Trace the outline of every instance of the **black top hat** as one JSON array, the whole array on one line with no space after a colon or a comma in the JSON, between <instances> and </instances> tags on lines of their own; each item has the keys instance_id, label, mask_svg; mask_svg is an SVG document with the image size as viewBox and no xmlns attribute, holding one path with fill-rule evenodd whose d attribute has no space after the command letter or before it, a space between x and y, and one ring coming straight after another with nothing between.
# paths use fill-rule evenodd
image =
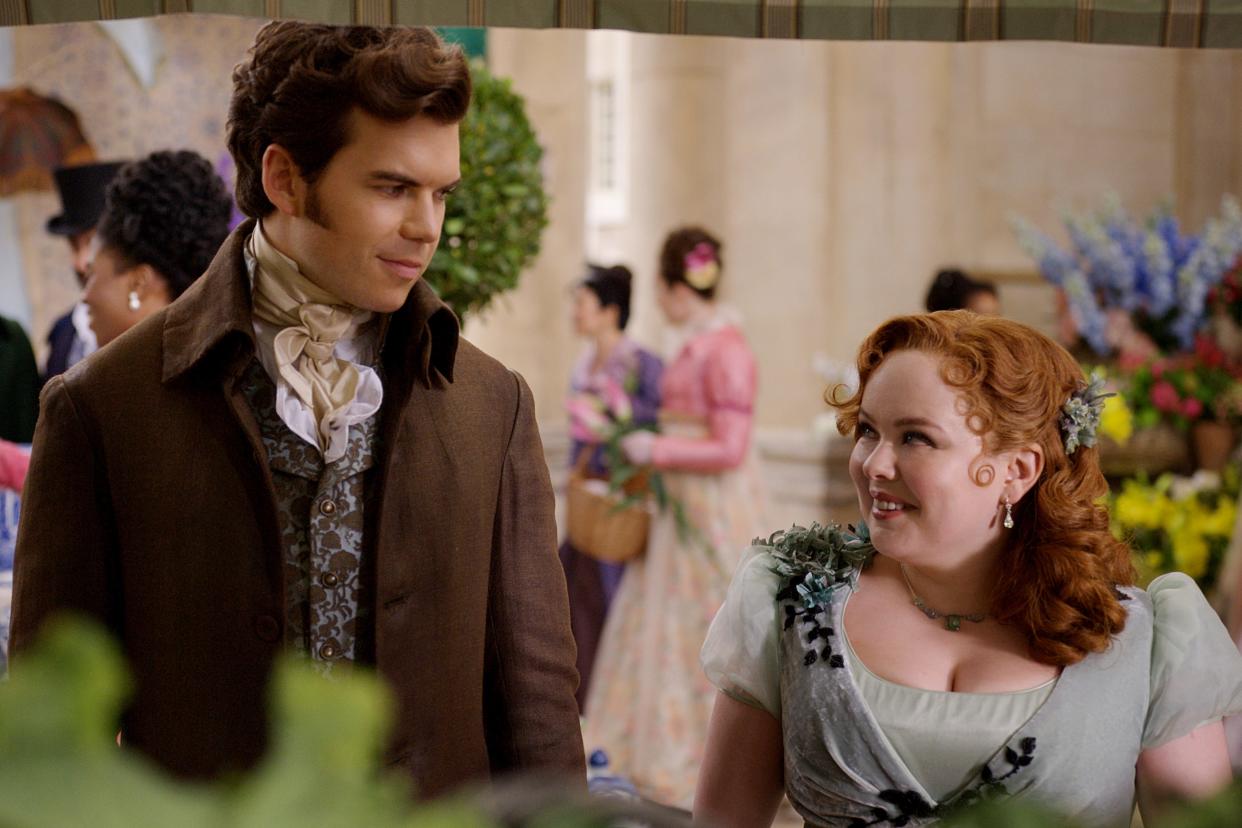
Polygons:
<instances>
[{"instance_id":1,"label":"black top hat","mask_svg":"<svg viewBox=\"0 0 1242 828\"><path fill-rule=\"evenodd\" d=\"M104 162L56 168L53 174L62 204L62 213L49 219L45 227L53 235L72 236L94 228L103 214L107 187L125 162Z\"/></svg>"}]
</instances>

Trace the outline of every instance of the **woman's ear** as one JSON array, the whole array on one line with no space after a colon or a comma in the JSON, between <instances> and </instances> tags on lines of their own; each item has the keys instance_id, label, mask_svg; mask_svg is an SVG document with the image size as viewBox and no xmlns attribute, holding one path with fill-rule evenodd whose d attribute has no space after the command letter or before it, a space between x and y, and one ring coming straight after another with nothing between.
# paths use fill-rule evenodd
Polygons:
<instances>
[{"instance_id":1,"label":"woman's ear","mask_svg":"<svg viewBox=\"0 0 1242 828\"><path fill-rule=\"evenodd\" d=\"M167 282L160 272L150 264L144 263L132 268L126 272L127 285L130 291L136 294L141 302L145 304L153 300L160 306L169 304L171 297Z\"/></svg>"},{"instance_id":2,"label":"woman's ear","mask_svg":"<svg viewBox=\"0 0 1242 828\"><path fill-rule=\"evenodd\" d=\"M1036 444L1030 444L1014 452L1007 466L1006 493L1012 503L1016 504L1034 485L1041 475L1044 465L1043 448Z\"/></svg>"},{"instance_id":3,"label":"woman's ear","mask_svg":"<svg viewBox=\"0 0 1242 828\"><path fill-rule=\"evenodd\" d=\"M305 185L298 168L288 151L278 144L269 144L264 152L262 160L262 182L264 193L279 212L293 216L300 215Z\"/></svg>"}]
</instances>

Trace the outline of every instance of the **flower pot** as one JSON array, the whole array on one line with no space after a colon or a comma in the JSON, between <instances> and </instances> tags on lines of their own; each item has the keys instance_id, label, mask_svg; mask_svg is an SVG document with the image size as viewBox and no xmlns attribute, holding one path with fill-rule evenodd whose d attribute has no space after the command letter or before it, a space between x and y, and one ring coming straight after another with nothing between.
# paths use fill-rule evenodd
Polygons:
<instances>
[{"instance_id":1,"label":"flower pot","mask_svg":"<svg viewBox=\"0 0 1242 828\"><path fill-rule=\"evenodd\" d=\"M1218 308L1213 314L1210 321L1211 329L1216 341L1225 352L1234 360L1242 360L1242 329L1227 312Z\"/></svg>"},{"instance_id":2,"label":"flower pot","mask_svg":"<svg viewBox=\"0 0 1242 828\"><path fill-rule=\"evenodd\" d=\"M1234 446L1233 430L1230 424L1210 421L1200 421L1192 424L1190 433L1192 452L1198 468L1215 471L1220 471L1226 464Z\"/></svg>"}]
</instances>

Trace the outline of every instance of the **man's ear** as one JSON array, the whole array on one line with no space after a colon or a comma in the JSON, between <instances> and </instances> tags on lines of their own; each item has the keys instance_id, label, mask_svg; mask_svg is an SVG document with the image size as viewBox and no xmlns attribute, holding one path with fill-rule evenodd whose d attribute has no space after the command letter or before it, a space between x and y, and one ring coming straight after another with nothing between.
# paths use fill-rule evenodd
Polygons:
<instances>
[{"instance_id":1,"label":"man's ear","mask_svg":"<svg viewBox=\"0 0 1242 828\"><path fill-rule=\"evenodd\" d=\"M1016 504L1034 485L1041 475L1044 465L1043 448L1036 444L1031 444L1015 451L1007 467L1006 487L1005 492L1012 503Z\"/></svg>"},{"instance_id":2,"label":"man's ear","mask_svg":"<svg viewBox=\"0 0 1242 828\"><path fill-rule=\"evenodd\" d=\"M283 147L274 143L268 145L264 152L262 160L262 183L265 195L279 212L292 216L299 216L302 212L306 187L299 170L288 151Z\"/></svg>"}]
</instances>

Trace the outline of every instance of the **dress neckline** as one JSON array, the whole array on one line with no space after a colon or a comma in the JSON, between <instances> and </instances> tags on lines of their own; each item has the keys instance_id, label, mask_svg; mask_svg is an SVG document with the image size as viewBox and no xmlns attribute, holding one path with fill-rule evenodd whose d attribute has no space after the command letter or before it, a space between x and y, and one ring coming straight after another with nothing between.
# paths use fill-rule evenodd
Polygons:
<instances>
[{"instance_id":1,"label":"dress neckline","mask_svg":"<svg viewBox=\"0 0 1242 828\"><path fill-rule=\"evenodd\" d=\"M904 787L917 793L929 804L938 805L953 801L955 797L984 783L983 768L989 768L1016 744L1037 731L1039 725L1067 692L1064 688L1073 684L1080 672L1079 668L1092 660L1093 653L1080 661L1063 668L1047 697L1029 719L1024 723L988 757L983 767L959 788L942 801L932 797L901 757L878 722L858 683L853 660L844 658L845 685L849 699L856 707L856 717L859 727L865 730L864 738L871 743L882 747L890 765L888 772L894 781L899 781ZM843 589L843 599L834 602L833 614L836 626L845 642L852 649L844 628L845 608L857 587ZM957 691L925 691L948 693L958 694ZM857 663L867 669L864 663L859 659ZM910 688L917 691L921 688Z\"/></svg>"},{"instance_id":2,"label":"dress neckline","mask_svg":"<svg viewBox=\"0 0 1242 828\"><path fill-rule=\"evenodd\" d=\"M854 662L872 678L880 683L906 691L919 694L967 698L996 698L1000 697L1029 695L1041 692L1057 682L1068 668L1062 668L1060 673L1035 686L1012 691L985 692L973 691L939 690L917 687L888 679L875 673L857 653L853 646L846 629L845 613L847 605L855 590L850 590L841 604L840 639ZM851 672L851 680L857 685L855 678Z\"/></svg>"}]
</instances>

